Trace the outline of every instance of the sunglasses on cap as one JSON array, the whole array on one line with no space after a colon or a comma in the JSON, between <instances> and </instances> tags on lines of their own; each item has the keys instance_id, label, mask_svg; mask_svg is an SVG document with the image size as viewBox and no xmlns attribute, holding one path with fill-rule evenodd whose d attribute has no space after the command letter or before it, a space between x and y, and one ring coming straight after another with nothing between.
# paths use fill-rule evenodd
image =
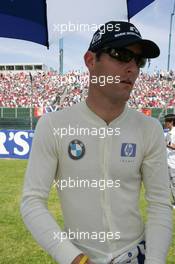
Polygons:
<instances>
[{"instance_id":1,"label":"sunglasses on cap","mask_svg":"<svg viewBox=\"0 0 175 264\"><path fill-rule=\"evenodd\" d=\"M146 65L147 59L142 56L141 54L137 54L130 50L125 48L120 49L114 48L105 48L100 51L102 52L107 53L109 56L121 62L126 62L126 63L130 62L133 58L135 60L136 64L139 68L143 68Z\"/></svg>"}]
</instances>

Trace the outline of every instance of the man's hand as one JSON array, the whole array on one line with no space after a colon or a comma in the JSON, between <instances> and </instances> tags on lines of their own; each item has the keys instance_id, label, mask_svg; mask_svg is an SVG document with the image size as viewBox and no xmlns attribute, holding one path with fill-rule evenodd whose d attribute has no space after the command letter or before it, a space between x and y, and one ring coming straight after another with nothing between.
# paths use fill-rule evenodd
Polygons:
<instances>
[{"instance_id":1,"label":"man's hand","mask_svg":"<svg viewBox=\"0 0 175 264\"><path fill-rule=\"evenodd\" d=\"M175 144L169 144L168 146L167 144L167 148L169 148L173 150L175 150Z\"/></svg>"},{"instance_id":2,"label":"man's hand","mask_svg":"<svg viewBox=\"0 0 175 264\"><path fill-rule=\"evenodd\" d=\"M75 258L71 264L79 264L80 262L80 261L84 255L85 254L81 254L79 255ZM92 262L93 261L87 260L86 264L96 264Z\"/></svg>"}]
</instances>

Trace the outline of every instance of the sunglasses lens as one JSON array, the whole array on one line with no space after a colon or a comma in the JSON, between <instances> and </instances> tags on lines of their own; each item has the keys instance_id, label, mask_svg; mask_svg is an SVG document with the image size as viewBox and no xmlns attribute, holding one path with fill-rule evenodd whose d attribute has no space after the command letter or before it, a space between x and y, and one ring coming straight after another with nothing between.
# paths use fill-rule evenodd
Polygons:
<instances>
[{"instance_id":1,"label":"sunglasses lens","mask_svg":"<svg viewBox=\"0 0 175 264\"><path fill-rule=\"evenodd\" d=\"M128 50L124 49L123 50L119 50L111 49L110 53L109 54L110 56L118 60L119 61L124 62L128 62L132 60L134 56L133 56L134 54Z\"/></svg>"},{"instance_id":2,"label":"sunglasses lens","mask_svg":"<svg viewBox=\"0 0 175 264\"><path fill-rule=\"evenodd\" d=\"M134 58L138 67L143 68L145 66L147 59L142 57L143 56L138 55L131 51L127 49L118 50L114 49L110 49L108 54L113 58L117 59L117 60L122 62L126 62L126 63L131 61Z\"/></svg>"},{"instance_id":3,"label":"sunglasses lens","mask_svg":"<svg viewBox=\"0 0 175 264\"><path fill-rule=\"evenodd\" d=\"M137 64L140 68L144 68L146 64L147 60L146 58L141 57L139 58L138 58L136 62Z\"/></svg>"}]
</instances>

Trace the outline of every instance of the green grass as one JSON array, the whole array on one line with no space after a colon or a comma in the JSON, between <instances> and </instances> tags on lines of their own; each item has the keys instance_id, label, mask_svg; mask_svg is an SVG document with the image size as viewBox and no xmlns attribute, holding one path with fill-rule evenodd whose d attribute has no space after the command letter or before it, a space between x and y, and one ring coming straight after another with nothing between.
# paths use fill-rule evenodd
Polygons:
<instances>
[{"instance_id":1,"label":"green grass","mask_svg":"<svg viewBox=\"0 0 175 264\"><path fill-rule=\"evenodd\" d=\"M19 160L0 160L0 204L1 208L0 213L0 264L42 264L56 264L47 253L41 249L38 245L33 239L30 233L26 229L21 218L19 210L19 206L20 202L22 189L23 185L23 179L27 161ZM55 217L59 224L63 227L63 220L61 214L60 204L58 200L55 188L52 188L49 198L49 208L52 213ZM175 227L173 233L173 240L172 245L169 251L167 262L169 264L175 264ZM145 203L142 196L141 198L141 203L142 213L145 219ZM175 225L175 212L174 214L174 227Z\"/></svg>"}]
</instances>

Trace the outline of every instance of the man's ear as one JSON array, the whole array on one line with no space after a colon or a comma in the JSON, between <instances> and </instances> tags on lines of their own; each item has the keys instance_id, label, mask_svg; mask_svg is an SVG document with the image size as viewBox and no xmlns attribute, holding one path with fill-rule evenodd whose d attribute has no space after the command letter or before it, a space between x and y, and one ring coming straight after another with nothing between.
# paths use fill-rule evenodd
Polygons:
<instances>
[{"instance_id":1,"label":"man's ear","mask_svg":"<svg viewBox=\"0 0 175 264\"><path fill-rule=\"evenodd\" d=\"M91 52L92 51L87 51L84 56L84 60L86 65L89 70L93 68L95 63L96 57L95 58L95 53Z\"/></svg>"}]
</instances>

